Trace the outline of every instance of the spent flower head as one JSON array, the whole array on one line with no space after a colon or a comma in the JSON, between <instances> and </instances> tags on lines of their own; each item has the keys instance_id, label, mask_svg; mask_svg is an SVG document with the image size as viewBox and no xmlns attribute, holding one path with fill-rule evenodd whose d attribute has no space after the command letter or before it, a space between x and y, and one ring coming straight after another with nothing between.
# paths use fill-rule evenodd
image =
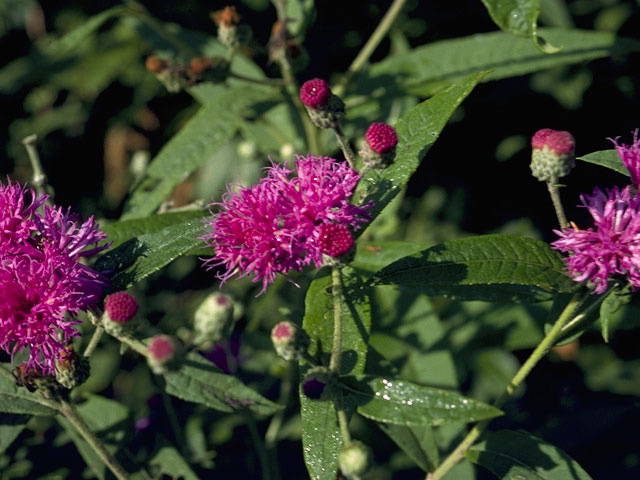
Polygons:
<instances>
[{"instance_id":1,"label":"spent flower head","mask_svg":"<svg viewBox=\"0 0 640 480\"><path fill-rule=\"evenodd\" d=\"M31 355L25 367L47 374L54 374L57 360L72 337L80 335L73 326L79 322L74 317L81 311L85 311L97 305L108 282L102 274L79 262L80 258L99 252L107 246L95 246L107 236L100 230L92 217L81 224L77 215L57 207L44 205L47 195L37 195L31 191L10 182L6 185L0 185L0 312L0 348L14 356L27 348Z\"/></svg>"},{"instance_id":2,"label":"spent flower head","mask_svg":"<svg viewBox=\"0 0 640 480\"><path fill-rule=\"evenodd\" d=\"M345 229L356 230L369 218L367 211L370 205L361 207L350 204L349 200L360 177L357 172L347 165L332 158L311 156L298 156L295 165L295 173L285 165L274 164L267 169L267 174L257 185L235 192L229 191L223 197L223 202L215 204L221 208L207 223L208 232L202 238L213 247L216 256L205 261L205 266L209 269L224 265L225 270L217 276L224 282L237 273L240 277L252 276L254 282L262 281L264 293L268 284L274 281L278 273L285 274L292 270L300 271L305 266L313 263L318 267L323 265L323 251L328 249L327 240L320 241L324 226L330 224L342 225ZM343 250L346 239L344 232L339 239Z\"/></svg>"},{"instance_id":3,"label":"spent flower head","mask_svg":"<svg viewBox=\"0 0 640 480\"><path fill-rule=\"evenodd\" d=\"M616 187L606 192L596 188L592 195L581 195L582 206L588 210L594 220L594 227L583 230L575 228L566 228L561 231L554 231L561 237L552 244L553 248L570 254L566 260L569 271L576 282L587 281L594 286L594 293L602 293L606 290L608 281L614 276L621 276L627 279L633 288L640 287L640 197L633 194L629 185L621 190Z\"/></svg>"},{"instance_id":4,"label":"spent flower head","mask_svg":"<svg viewBox=\"0 0 640 480\"><path fill-rule=\"evenodd\" d=\"M632 184L637 188L640 186L640 140L638 137L639 130L635 129L633 137L633 143L630 145L623 144L618 142L619 137L610 140L613 142L617 152L630 174Z\"/></svg>"}]
</instances>

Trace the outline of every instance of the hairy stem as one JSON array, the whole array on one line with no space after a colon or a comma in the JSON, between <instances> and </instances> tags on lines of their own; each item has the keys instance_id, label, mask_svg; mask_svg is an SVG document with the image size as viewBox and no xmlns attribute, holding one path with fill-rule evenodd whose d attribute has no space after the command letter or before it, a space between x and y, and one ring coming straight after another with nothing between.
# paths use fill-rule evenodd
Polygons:
<instances>
[{"instance_id":1,"label":"hairy stem","mask_svg":"<svg viewBox=\"0 0 640 480\"><path fill-rule=\"evenodd\" d=\"M32 183L37 193L41 195L46 193L47 177L42 167L36 146L37 136L35 133L24 138L22 142L27 152L33 172Z\"/></svg>"},{"instance_id":2,"label":"hairy stem","mask_svg":"<svg viewBox=\"0 0 640 480\"><path fill-rule=\"evenodd\" d=\"M560 196L559 189L556 182L547 182L547 186L561 229L569 226Z\"/></svg>"},{"instance_id":3,"label":"hairy stem","mask_svg":"<svg viewBox=\"0 0 640 480\"><path fill-rule=\"evenodd\" d=\"M95 330L89 343L84 351L83 356L90 357L95 350L104 332L104 329L98 325Z\"/></svg>"},{"instance_id":4,"label":"hairy stem","mask_svg":"<svg viewBox=\"0 0 640 480\"><path fill-rule=\"evenodd\" d=\"M398 15L404 6L407 0L394 0L390 7L368 40L349 67L346 73L335 88L335 94L341 95L355 74L360 71L367 62L377 47L387 34Z\"/></svg>"},{"instance_id":5,"label":"hairy stem","mask_svg":"<svg viewBox=\"0 0 640 480\"><path fill-rule=\"evenodd\" d=\"M253 416L249 411L245 411L245 417L247 421L247 425L253 441L255 449L258 455L261 467L262 474L261 478L265 480L271 480L272 476L267 451L261 436L258 430L257 424Z\"/></svg>"},{"instance_id":6,"label":"hairy stem","mask_svg":"<svg viewBox=\"0 0 640 480\"><path fill-rule=\"evenodd\" d=\"M334 307L334 327L332 349L331 353L329 369L337 375L339 374L341 364L342 344L342 286L341 269L338 267L332 267L332 292Z\"/></svg>"},{"instance_id":7,"label":"hairy stem","mask_svg":"<svg viewBox=\"0 0 640 480\"><path fill-rule=\"evenodd\" d=\"M71 404L64 400L60 400L60 412L72 425L112 472L118 480L129 480L129 475L120 464L108 451L102 442L90 429Z\"/></svg>"},{"instance_id":8,"label":"hairy stem","mask_svg":"<svg viewBox=\"0 0 640 480\"><path fill-rule=\"evenodd\" d=\"M563 328L569 321L584 299L584 294L576 294L565 308L556 321L551 329L535 349L518 371L501 394L493 404L494 406L500 408L509 397L524 380L535 366L546 354L551 349L561 333ZM425 480L438 480L443 478L464 456L466 452L473 444L481 434L490 422L490 420L484 420L474 426L448 457L442 462L434 472L428 474Z\"/></svg>"},{"instance_id":9,"label":"hairy stem","mask_svg":"<svg viewBox=\"0 0 640 480\"><path fill-rule=\"evenodd\" d=\"M355 170L355 156L354 152L351 147L348 140L344 134L339 124L336 124L333 130L335 134L341 149L346 160L350 167Z\"/></svg>"}]
</instances>

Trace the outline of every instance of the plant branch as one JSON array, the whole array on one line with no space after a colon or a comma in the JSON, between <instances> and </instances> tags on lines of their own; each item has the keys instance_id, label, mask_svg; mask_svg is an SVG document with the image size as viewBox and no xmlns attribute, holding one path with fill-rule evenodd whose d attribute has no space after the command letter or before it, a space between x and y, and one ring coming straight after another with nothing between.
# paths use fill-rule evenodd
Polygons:
<instances>
[{"instance_id":1,"label":"plant branch","mask_svg":"<svg viewBox=\"0 0 640 480\"><path fill-rule=\"evenodd\" d=\"M560 228L564 228L569 226L565 212L562 203L558 187L556 182L546 182L547 186L556 214L558 220L560 225Z\"/></svg>"},{"instance_id":2,"label":"plant branch","mask_svg":"<svg viewBox=\"0 0 640 480\"><path fill-rule=\"evenodd\" d=\"M360 71L367 62L377 47L387 34L398 15L404 6L407 0L394 0L393 2L368 40L349 67L346 73L335 88L335 93L340 96L344 91L355 74Z\"/></svg>"},{"instance_id":3,"label":"plant branch","mask_svg":"<svg viewBox=\"0 0 640 480\"><path fill-rule=\"evenodd\" d=\"M37 193L41 195L46 193L47 177L43 169L36 146L37 136L35 133L24 138L22 142L27 152L33 172L32 183Z\"/></svg>"},{"instance_id":4,"label":"plant branch","mask_svg":"<svg viewBox=\"0 0 640 480\"><path fill-rule=\"evenodd\" d=\"M281 87L285 85L285 82L281 79L271 78L267 77L263 78L256 78L250 77L237 73L233 72L229 72L229 78L234 78L238 80L259 84L271 86Z\"/></svg>"},{"instance_id":5,"label":"plant branch","mask_svg":"<svg viewBox=\"0 0 640 480\"><path fill-rule=\"evenodd\" d=\"M497 408L501 407L504 403L515 390L524 380L535 366L546 354L551 349L561 333L563 328L569 321L584 299L584 294L579 293L574 296L554 324L552 328L534 350L509 383L503 392L493 404ZM440 480L463 458L466 452L473 444L481 434L490 422L490 418L475 425L453 451L438 467L435 471L427 475L426 480Z\"/></svg>"},{"instance_id":6,"label":"plant branch","mask_svg":"<svg viewBox=\"0 0 640 480\"><path fill-rule=\"evenodd\" d=\"M83 354L84 357L90 357L95 350L104 332L104 328L97 326L88 345L87 346Z\"/></svg>"},{"instance_id":7,"label":"plant branch","mask_svg":"<svg viewBox=\"0 0 640 480\"><path fill-rule=\"evenodd\" d=\"M335 134L341 149L346 160L350 167L355 170L356 169L355 162L355 156L354 152L351 147L348 140L344 134L339 124L336 124L332 129Z\"/></svg>"}]
</instances>

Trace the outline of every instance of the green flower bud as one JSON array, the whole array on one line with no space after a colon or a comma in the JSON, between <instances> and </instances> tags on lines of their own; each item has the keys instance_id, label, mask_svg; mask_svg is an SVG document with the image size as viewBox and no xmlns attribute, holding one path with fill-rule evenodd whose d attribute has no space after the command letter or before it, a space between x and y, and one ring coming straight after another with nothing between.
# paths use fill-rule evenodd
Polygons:
<instances>
[{"instance_id":1,"label":"green flower bud","mask_svg":"<svg viewBox=\"0 0 640 480\"><path fill-rule=\"evenodd\" d=\"M354 440L340 451L338 459L339 463L339 467L342 473L347 479L356 480L360 479L373 465L373 455L371 449L366 445L360 441Z\"/></svg>"},{"instance_id":2,"label":"green flower bud","mask_svg":"<svg viewBox=\"0 0 640 480\"><path fill-rule=\"evenodd\" d=\"M309 337L306 332L293 323L287 321L283 321L274 326L271 332L271 337L274 348L279 356L287 361L300 359L306 351L310 342Z\"/></svg>"},{"instance_id":3,"label":"green flower bud","mask_svg":"<svg viewBox=\"0 0 640 480\"><path fill-rule=\"evenodd\" d=\"M90 368L88 358L78 355L70 344L62 350L56 360L56 367L55 378L58 383L67 389L71 389L85 382L89 376L90 372Z\"/></svg>"},{"instance_id":4,"label":"green flower bud","mask_svg":"<svg viewBox=\"0 0 640 480\"><path fill-rule=\"evenodd\" d=\"M208 346L229 336L233 328L234 322L234 307L231 298L226 295L219 293L213 293L208 295L195 312L194 319L194 326L195 336L192 343L201 346Z\"/></svg>"}]
</instances>

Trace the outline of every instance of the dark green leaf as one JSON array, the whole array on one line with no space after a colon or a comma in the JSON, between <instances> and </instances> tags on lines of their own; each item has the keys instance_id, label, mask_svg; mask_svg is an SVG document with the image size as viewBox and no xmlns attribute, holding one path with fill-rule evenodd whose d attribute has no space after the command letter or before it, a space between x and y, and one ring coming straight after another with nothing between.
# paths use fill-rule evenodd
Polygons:
<instances>
[{"instance_id":1,"label":"dark green leaf","mask_svg":"<svg viewBox=\"0 0 640 480\"><path fill-rule=\"evenodd\" d=\"M1 373L0 375L0 412L14 414L43 415L52 415L57 412L51 407L51 403L35 393L29 392L26 388L15 385L15 381Z\"/></svg>"},{"instance_id":2,"label":"dark green leaf","mask_svg":"<svg viewBox=\"0 0 640 480\"><path fill-rule=\"evenodd\" d=\"M373 206L370 213L373 218L377 217L384 208L400 191L404 187L442 131L450 117L461 102L468 96L475 86L484 76L487 72L483 72L470 76L414 107L397 122L395 126L399 138L394 163L382 171L375 170L365 175L361 181L356 196L356 203L373 201ZM367 188L372 190L364 192ZM367 196L362 200L363 195Z\"/></svg>"},{"instance_id":3,"label":"dark green leaf","mask_svg":"<svg viewBox=\"0 0 640 480\"><path fill-rule=\"evenodd\" d=\"M314 0L287 0L285 3L285 9L287 20L288 20L287 27L290 33L295 36L301 36L303 37L314 16Z\"/></svg>"},{"instance_id":4,"label":"dark green leaf","mask_svg":"<svg viewBox=\"0 0 640 480\"><path fill-rule=\"evenodd\" d=\"M274 91L264 86L240 85L234 87L220 89L215 96L206 103L161 150L151 163L142 182L137 186L130 199L121 218L123 220L146 217L153 213L168 196L176 186L195 170L203 165L234 136L242 120L242 112L248 105L262 99L267 99Z\"/></svg>"},{"instance_id":5,"label":"dark green leaf","mask_svg":"<svg viewBox=\"0 0 640 480\"><path fill-rule=\"evenodd\" d=\"M615 149L598 151L578 157L577 159L611 169L628 177L629 176L629 172Z\"/></svg>"},{"instance_id":6,"label":"dark green leaf","mask_svg":"<svg viewBox=\"0 0 640 480\"><path fill-rule=\"evenodd\" d=\"M225 412L231 412L246 409L260 416L268 416L280 410L281 406L272 402L244 384L240 380L233 376L221 373L212 363L195 353L187 354L187 360L179 370L171 372L165 374L167 393L187 401L202 404L214 409Z\"/></svg>"},{"instance_id":7,"label":"dark green leaf","mask_svg":"<svg viewBox=\"0 0 640 480\"><path fill-rule=\"evenodd\" d=\"M107 20L132 13L132 8L124 6L117 6L101 12L93 16L86 20L80 25L65 35L61 38L50 43L47 47L51 52L64 52L72 49L84 43L87 37L103 25Z\"/></svg>"},{"instance_id":8,"label":"dark green leaf","mask_svg":"<svg viewBox=\"0 0 640 480\"><path fill-rule=\"evenodd\" d=\"M605 298L600 306L600 318L603 340L608 343L609 339L609 328L610 322L620 309L631 302L632 296L631 291L631 287L629 284L622 288L618 287L611 291Z\"/></svg>"},{"instance_id":9,"label":"dark green leaf","mask_svg":"<svg viewBox=\"0 0 640 480\"><path fill-rule=\"evenodd\" d=\"M404 426L382 423L378 423L378 425L386 435L387 434L424 472L433 471L439 463L439 454L437 446L431 426L422 425L418 427L414 426Z\"/></svg>"},{"instance_id":10,"label":"dark green leaf","mask_svg":"<svg viewBox=\"0 0 640 480\"><path fill-rule=\"evenodd\" d=\"M26 423L29 419L29 416L25 415L3 413L0 417L0 455L15 441L25 427Z\"/></svg>"},{"instance_id":11,"label":"dark green leaf","mask_svg":"<svg viewBox=\"0 0 640 480\"><path fill-rule=\"evenodd\" d=\"M203 244L199 237L204 233L202 220L198 218L167 227L155 233L145 234L131 239L104 254L96 260L95 268L100 271L109 271L114 272L111 278L113 290L119 290L126 289L151 274L163 267L178 257Z\"/></svg>"},{"instance_id":12,"label":"dark green leaf","mask_svg":"<svg viewBox=\"0 0 640 480\"><path fill-rule=\"evenodd\" d=\"M140 219L116 221L105 225L101 225L101 230L107 234L107 241L112 244L111 247L114 248L128 240L146 234L158 233L165 228L178 224L182 224L190 220L201 219L209 215L206 210L189 210L191 211L173 212L145 217Z\"/></svg>"},{"instance_id":13,"label":"dark green leaf","mask_svg":"<svg viewBox=\"0 0 640 480\"><path fill-rule=\"evenodd\" d=\"M333 403L327 400L311 400L300 393L303 432L302 436L304 457L311 479L334 480L337 469L337 457L342 445L342 440ZM361 280L353 270L347 267L343 271L343 292L345 300L342 306L342 338L343 352L341 366L341 373L355 375L363 373L366 361L367 343L371 326L369 292L364 288ZM313 281L308 290L305 302L305 315L303 321L303 327L311 337L312 343L310 349L311 355L319 357L324 365L328 365L333 339L333 298L331 294L331 275L320 277Z\"/></svg>"},{"instance_id":14,"label":"dark green leaf","mask_svg":"<svg viewBox=\"0 0 640 480\"><path fill-rule=\"evenodd\" d=\"M540 0L482 0L490 15L494 22L504 31L523 37L532 37L536 34L537 26L537 21L540 9Z\"/></svg>"},{"instance_id":15,"label":"dark green leaf","mask_svg":"<svg viewBox=\"0 0 640 480\"><path fill-rule=\"evenodd\" d=\"M532 480L590 480L591 478L582 468L579 464L558 448L540 439L522 431L515 431L503 430L501 431L488 433L482 442L472 447L466 454L469 460L488 469L500 479L509 480L513 479Z\"/></svg>"},{"instance_id":16,"label":"dark green leaf","mask_svg":"<svg viewBox=\"0 0 640 480\"><path fill-rule=\"evenodd\" d=\"M502 414L500 410L491 406L465 397L455 392L417 385L406 381L392 378L367 376L358 381L344 378L344 391L355 399L358 413L375 421L399 425L428 425L437 426L445 424L464 423L493 418Z\"/></svg>"},{"instance_id":17,"label":"dark green leaf","mask_svg":"<svg viewBox=\"0 0 640 480\"><path fill-rule=\"evenodd\" d=\"M429 247L430 245L401 241L380 241L376 242L358 243L356 255L350 266L360 271L373 273L381 269L392 262L408 255L416 253Z\"/></svg>"},{"instance_id":18,"label":"dark green leaf","mask_svg":"<svg viewBox=\"0 0 640 480\"><path fill-rule=\"evenodd\" d=\"M560 255L543 242L529 238L499 234L466 238L444 243L399 260L384 268L373 276L373 281L379 284L392 284L419 287L428 295L444 295L465 300L481 300L497 302L534 302L550 299L556 293L569 292L575 289L575 282L565 274L565 265Z\"/></svg>"},{"instance_id":19,"label":"dark green leaf","mask_svg":"<svg viewBox=\"0 0 640 480\"><path fill-rule=\"evenodd\" d=\"M118 402L96 395L90 395L87 402L77 406L78 413L91 430L100 438L109 452L113 455L118 449L127 432L130 431L129 412L128 408ZM95 451L84 439L65 417L58 415L57 420L66 430L86 463L100 480L111 478L108 468Z\"/></svg>"},{"instance_id":20,"label":"dark green leaf","mask_svg":"<svg viewBox=\"0 0 640 480\"><path fill-rule=\"evenodd\" d=\"M199 480L198 476L192 470L189 465L179 452L174 447L170 445L168 441L161 437L161 446L155 455L151 459L149 463L157 476L156 478L167 476L172 479L191 480Z\"/></svg>"},{"instance_id":21,"label":"dark green leaf","mask_svg":"<svg viewBox=\"0 0 640 480\"><path fill-rule=\"evenodd\" d=\"M371 82L380 83L382 78L389 78L393 83L400 82L400 86L413 92L423 94L431 93L442 87L475 72L492 70L482 81L494 80L526 74L556 66L572 64L607 56L623 54L640 49L640 40L617 37L614 33L591 31L542 28L537 31L553 44L563 48L560 52L553 55L544 54L534 46L530 40L502 32L475 34L471 36L435 42L419 47L404 55L395 55L371 66L369 76L362 78L357 90L368 91L372 90Z\"/></svg>"}]
</instances>

